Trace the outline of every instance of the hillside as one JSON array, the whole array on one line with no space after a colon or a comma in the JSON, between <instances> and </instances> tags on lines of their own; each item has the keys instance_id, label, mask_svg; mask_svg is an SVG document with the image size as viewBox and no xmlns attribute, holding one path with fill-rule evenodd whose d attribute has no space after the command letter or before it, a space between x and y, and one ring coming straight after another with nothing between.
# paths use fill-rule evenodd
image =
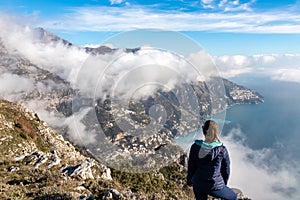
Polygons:
<instances>
[{"instance_id":1,"label":"hillside","mask_svg":"<svg viewBox=\"0 0 300 200\"><path fill-rule=\"evenodd\" d=\"M153 199L189 199L189 190L182 190L185 179L185 169L182 165L175 163L156 172L140 174L132 174L111 170L93 159L80 153L77 148L60 136L47 126L45 122L41 121L36 114L21 106L4 100L0 100L0 149L2 153L0 158L1 188L0 199L67 199L76 198L97 199L112 196L116 199L123 197L126 199Z\"/></svg>"},{"instance_id":2,"label":"hillside","mask_svg":"<svg viewBox=\"0 0 300 200\"><path fill-rule=\"evenodd\" d=\"M192 191L185 186L186 168L186 159L183 155L177 162L150 173L126 173L111 169L99 163L86 153L82 152L72 144L64 139L46 125L46 123L40 120L38 115L20 105L0 99L0 149L2 153L0 159L0 181L1 187L0 198L3 199L193 199Z\"/></svg>"}]
</instances>

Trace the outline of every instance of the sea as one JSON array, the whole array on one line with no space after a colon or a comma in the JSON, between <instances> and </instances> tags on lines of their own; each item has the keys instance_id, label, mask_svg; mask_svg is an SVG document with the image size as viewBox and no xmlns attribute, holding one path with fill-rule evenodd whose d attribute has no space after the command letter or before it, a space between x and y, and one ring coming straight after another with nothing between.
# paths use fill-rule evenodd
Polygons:
<instances>
[{"instance_id":1,"label":"sea","mask_svg":"<svg viewBox=\"0 0 300 200\"><path fill-rule=\"evenodd\" d=\"M250 148L255 149L270 148L274 149L278 156L284 159L292 158L291 159L300 161L300 144L299 146L300 138L300 83L274 80L268 77L261 75L242 75L231 80L236 83L257 91L264 97L264 103L253 105L237 105L227 109L226 116L226 120L232 122L224 124L223 133L226 135L234 127L238 127L246 137L246 142Z\"/></svg>"}]
</instances>

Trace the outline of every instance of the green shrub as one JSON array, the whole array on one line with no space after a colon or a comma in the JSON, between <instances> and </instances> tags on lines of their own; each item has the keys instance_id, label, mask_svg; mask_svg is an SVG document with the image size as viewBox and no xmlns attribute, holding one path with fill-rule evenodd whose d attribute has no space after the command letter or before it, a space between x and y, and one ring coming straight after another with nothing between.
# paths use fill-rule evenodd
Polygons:
<instances>
[{"instance_id":1,"label":"green shrub","mask_svg":"<svg viewBox=\"0 0 300 200\"><path fill-rule=\"evenodd\" d=\"M27 140L28 137L27 136L24 132L20 132L19 134L21 138L22 138L26 140Z\"/></svg>"},{"instance_id":2,"label":"green shrub","mask_svg":"<svg viewBox=\"0 0 300 200\"><path fill-rule=\"evenodd\" d=\"M18 123L15 123L15 127L19 128L20 130L22 128L22 124Z\"/></svg>"}]
</instances>

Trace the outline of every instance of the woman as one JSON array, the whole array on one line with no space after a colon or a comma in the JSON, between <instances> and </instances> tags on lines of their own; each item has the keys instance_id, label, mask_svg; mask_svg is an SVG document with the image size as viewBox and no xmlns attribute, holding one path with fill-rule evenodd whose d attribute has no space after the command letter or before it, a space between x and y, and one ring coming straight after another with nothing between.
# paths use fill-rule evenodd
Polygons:
<instances>
[{"instance_id":1,"label":"woman","mask_svg":"<svg viewBox=\"0 0 300 200\"><path fill-rule=\"evenodd\" d=\"M227 200L236 200L237 196L227 185L229 177L230 171L230 161L228 152L225 146L220 142L218 130L218 126L216 122L212 120L207 120L202 127L205 140L196 140L194 144L191 146L188 164L188 168L187 185L193 186L193 190L196 198L196 200L207 200L208 195Z\"/></svg>"}]
</instances>

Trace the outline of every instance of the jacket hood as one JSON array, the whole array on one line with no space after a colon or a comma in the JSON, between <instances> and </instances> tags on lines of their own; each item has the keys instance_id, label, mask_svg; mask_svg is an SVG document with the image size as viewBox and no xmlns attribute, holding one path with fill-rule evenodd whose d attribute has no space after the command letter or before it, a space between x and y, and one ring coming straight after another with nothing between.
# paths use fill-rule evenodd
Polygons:
<instances>
[{"instance_id":1,"label":"jacket hood","mask_svg":"<svg viewBox=\"0 0 300 200\"><path fill-rule=\"evenodd\" d=\"M195 143L199 146L203 148L210 149L214 149L212 148L218 147L223 145L223 143L215 141L216 142L209 143L202 140L195 140Z\"/></svg>"},{"instance_id":2,"label":"jacket hood","mask_svg":"<svg viewBox=\"0 0 300 200\"><path fill-rule=\"evenodd\" d=\"M205 157L209 159L210 160L212 160L218 156L218 155L222 150L222 148L216 148L224 145L222 144L224 143L218 142L209 143L202 140L196 140L195 143L196 145L200 146L199 153L198 155L200 159Z\"/></svg>"}]
</instances>

